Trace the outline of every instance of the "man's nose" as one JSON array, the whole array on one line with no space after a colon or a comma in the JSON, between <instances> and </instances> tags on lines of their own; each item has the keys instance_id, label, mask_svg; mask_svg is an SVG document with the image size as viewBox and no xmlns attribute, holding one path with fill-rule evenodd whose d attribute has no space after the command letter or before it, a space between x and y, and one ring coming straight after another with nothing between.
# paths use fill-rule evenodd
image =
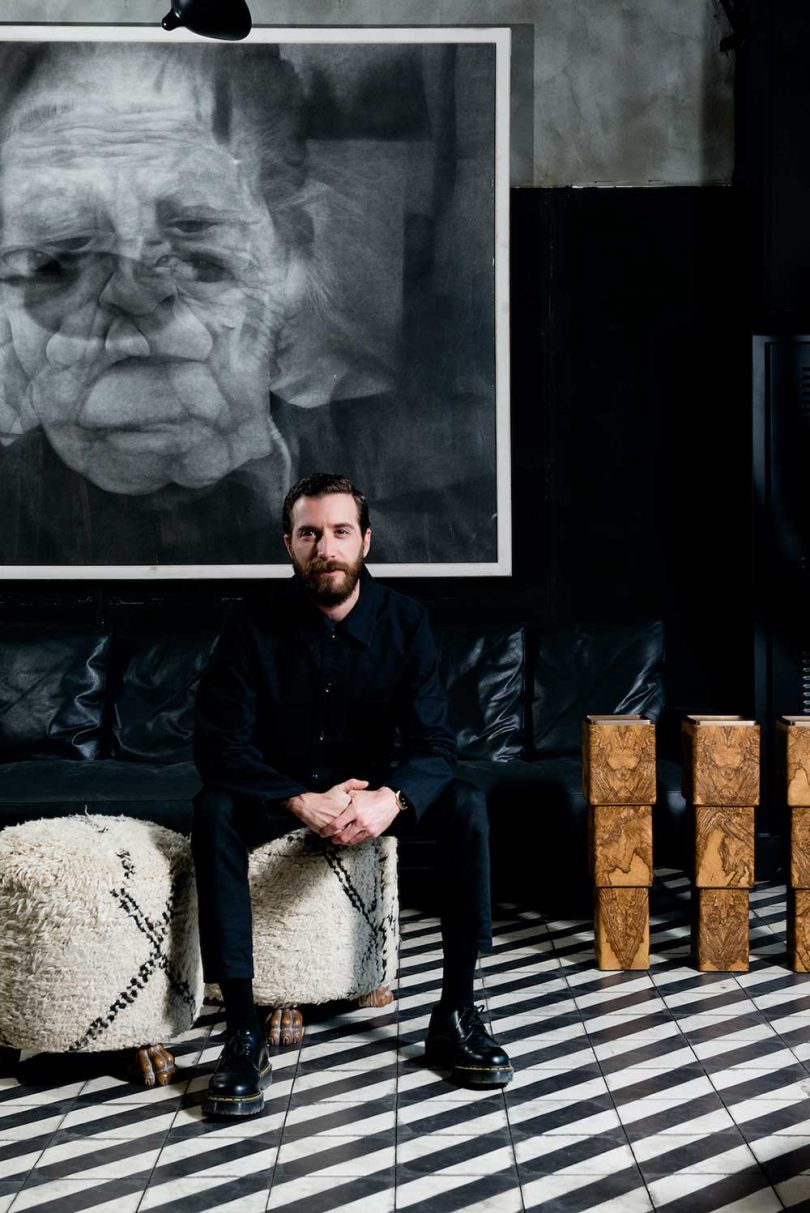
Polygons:
<instances>
[{"instance_id":1,"label":"man's nose","mask_svg":"<svg viewBox=\"0 0 810 1213\"><path fill-rule=\"evenodd\" d=\"M143 316L151 313L162 304L173 302L176 292L173 282L166 272L144 261L133 258L117 256L113 262L113 270L100 296L102 305L136 316Z\"/></svg>"},{"instance_id":2,"label":"man's nose","mask_svg":"<svg viewBox=\"0 0 810 1213\"><path fill-rule=\"evenodd\" d=\"M317 547L317 555L323 559L328 559L332 553L331 552L331 538L327 533L323 533L318 540Z\"/></svg>"}]
</instances>

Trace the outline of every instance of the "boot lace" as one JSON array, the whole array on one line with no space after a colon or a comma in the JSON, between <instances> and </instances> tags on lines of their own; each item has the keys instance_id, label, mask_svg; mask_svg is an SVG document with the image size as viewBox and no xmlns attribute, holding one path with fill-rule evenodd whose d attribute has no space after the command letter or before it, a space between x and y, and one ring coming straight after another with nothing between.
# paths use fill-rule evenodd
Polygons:
<instances>
[{"instance_id":1,"label":"boot lace","mask_svg":"<svg viewBox=\"0 0 810 1213\"><path fill-rule=\"evenodd\" d=\"M484 1011L484 1004L470 1004L462 1009L459 1014L459 1023L466 1036L469 1037L475 1034L480 1034L487 1038L489 1037L481 1017Z\"/></svg>"},{"instance_id":2,"label":"boot lace","mask_svg":"<svg viewBox=\"0 0 810 1213\"><path fill-rule=\"evenodd\" d=\"M250 1056L255 1044L255 1034L250 1029L238 1028L227 1037L222 1054L223 1059L232 1060L245 1056Z\"/></svg>"}]
</instances>

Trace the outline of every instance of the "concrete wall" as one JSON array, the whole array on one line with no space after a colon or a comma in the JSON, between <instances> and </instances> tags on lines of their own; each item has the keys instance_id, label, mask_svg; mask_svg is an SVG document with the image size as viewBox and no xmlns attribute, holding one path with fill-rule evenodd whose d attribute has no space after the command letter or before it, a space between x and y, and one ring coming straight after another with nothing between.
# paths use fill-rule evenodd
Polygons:
<instances>
[{"instance_id":1,"label":"concrete wall","mask_svg":"<svg viewBox=\"0 0 810 1213\"><path fill-rule=\"evenodd\" d=\"M733 160L732 55L719 52L719 41L728 31L718 0L249 0L254 22L271 25L511 24L513 31L512 182L516 185L559 186L693 185L730 182ZM158 23L170 0L2 0L3 22L53 21Z\"/></svg>"}]
</instances>

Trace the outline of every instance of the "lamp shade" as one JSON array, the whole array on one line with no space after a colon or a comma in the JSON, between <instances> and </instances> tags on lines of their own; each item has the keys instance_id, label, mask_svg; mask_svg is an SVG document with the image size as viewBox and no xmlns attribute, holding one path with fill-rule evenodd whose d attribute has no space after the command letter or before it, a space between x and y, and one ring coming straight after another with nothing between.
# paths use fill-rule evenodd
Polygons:
<instances>
[{"instance_id":1,"label":"lamp shade","mask_svg":"<svg viewBox=\"0 0 810 1213\"><path fill-rule=\"evenodd\" d=\"M173 0L170 12L163 18L162 25L165 30L170 31L182 26L202 36L233 41L244 39L249 33L252 27L251 16L245 0Z\"/></svg>"}]
</instances>

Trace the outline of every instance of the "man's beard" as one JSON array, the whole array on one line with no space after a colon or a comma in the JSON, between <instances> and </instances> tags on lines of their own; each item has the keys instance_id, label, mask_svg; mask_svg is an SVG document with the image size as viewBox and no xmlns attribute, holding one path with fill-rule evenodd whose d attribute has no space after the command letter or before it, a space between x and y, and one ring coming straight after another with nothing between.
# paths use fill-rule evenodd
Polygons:
<instances>
[{"instance_id":1,"label":"man's beard","mask_svg":"<svg viewBox=\"0 0 810 1213\"><path fill-rule=\"evenodd\" d=\"M362 552L354 563L348 564L343 562L315 559L304 564L293 557L293 567L300 576L305 587L319 605L326 606L338 606L349 598L355 589L364 565L364 558ZM342 580L336 585L329 579L322 578L317 574L331 570L338 570L344 573Z\"/></svg>"}]
</instances>

